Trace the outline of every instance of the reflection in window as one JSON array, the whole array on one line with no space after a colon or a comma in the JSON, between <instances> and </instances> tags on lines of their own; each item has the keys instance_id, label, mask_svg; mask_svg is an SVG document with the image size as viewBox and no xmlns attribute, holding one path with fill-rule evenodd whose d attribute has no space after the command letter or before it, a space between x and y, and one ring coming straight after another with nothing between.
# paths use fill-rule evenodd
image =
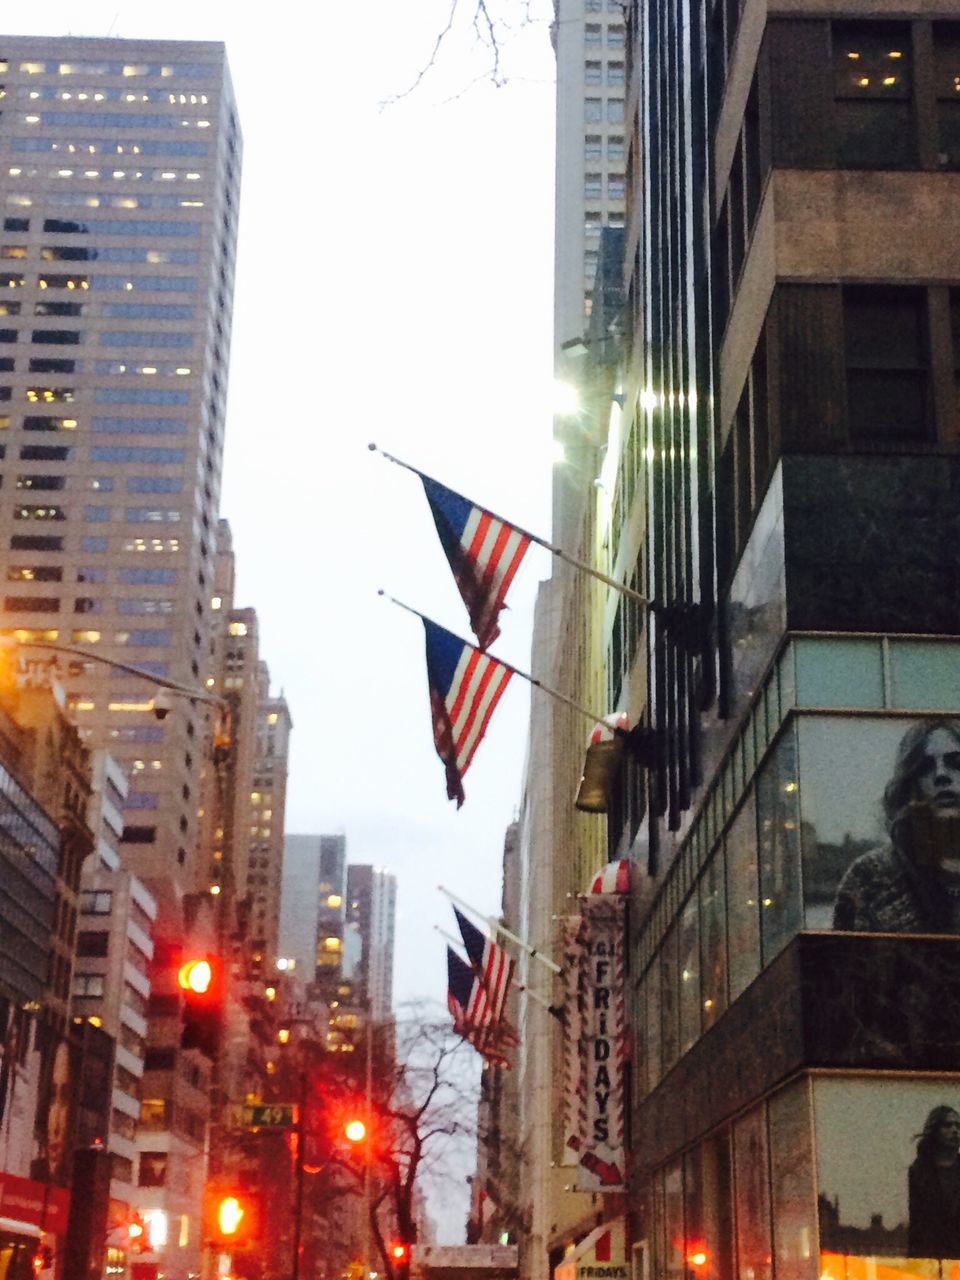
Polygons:
<instances>
[{"instance_id":1,"label":"reflection in window","mask_svg":"<svg viewBox=\"0 0 960 1280\"><path fill-rule=\"evenodd\" d=\"M817 1225L809 1085L803 1080L773 1096L768 1108L771 1154L771 1195L774 1230L774 1263L777 1280L816 1280L818 1274L816 1242Z\"/></svg>"},{"instance_id":2,"label":"reflection in window","mask_svg":"<svg viewBox=\"0 0 960 1280\"><path fill-rule=\"evenodd\" d=\"M738 997L756 976L760 967L760 935L756 854L756 822L754 797L752 791L731 826L726 838L727 894L730 998Z\"/></svg>"},{"instance_id":3,"label":"reflection in window","mask_svg":"<svg viewBox=\"0 0 960 1280\"><path fill-rule=\"evenodd\" d=\"M679 953L678 958L679 976L680 1054L685 1053L699 1037L701 1029L699 906L698 897L695 892L688 900L681 913L678 940Z\"/></svg>"},{"instance_id":4,"label":"reflection in window","mask_svg":"<svg viewBox=\"0 0 960 1280\"><path fill-rule=\"evenodd\" d=\"M660 982L660 960L656 956L647 972L644 984L645 992L644 1007L646 1026L647 1089L651 1091L656 1087L662 1077L661 1062L662 1031L661 1033L659 996Z\"/></svg>"},{"instance_id":5,"label":"reflection in window","mask_svg":"<svg viewBox=\"0 0 960 1280\"><path fill-rule=\"evenodd\" d=\"M934 25L934 70L938 135L939 163L944 166L955 167L960 166L960 27L956 24L942 23Z\"/></svg>"},{"instance_id":6,"label":"reflection in window","mask_svg":"<svg viewBox=\"0 0 960 1280\"><path fill-rule=\"evenodd\" d=\"M929 390L929 364L926 318L926 295L922 289L903 288L849 287L843 289L843 315L849 433L853 440L896 441L929 439L932 427Z\"/></svg>"},{"instance_id":7,"label":"reflection in window","mask_svg":"<svg viewBox=\"0 0 960 1280\"><path fill-rule=\"evenodd\" d=\"M912 70L910 29L905 24L869 23L834 23L833 28L833 67L838 156L840 167L905 167L914 160L915 149L911 120Z\"/></svg>"},{"instance_id":8,"label":"reflection in window","mask_svg":"<svg viewBox=\"0 0 960 1280\"><path fill-rule=\"evenodd\" d=\"M763 962L767 965L802 926L798 760L794 735L789 731L784 734L758 777L757 789L762 945Z\"/></svg>"},{"instance_id":9,"label":"reflection in window","mask_svg":"<svg viewBox=\"0 0 960 1280\"><path fill-rule=\"evenodd\" d=\"M700 883L700 894L702 962L701 990L702 994L702 1023L704 1030L710 1027L724 1010L727 1002L726 917L725 871L722 844L716 851L705 871Z\"/></svg>"},{"instance_id":10,"label":"reflection in window","mask_svg":"<svg viewBox=\"0 0 960 1280\"><path fill-rule=\"evenodd\" d=\"M665 1075L669 1071L679 1056L679 1049L678 946L679 921L673 925L663 941L660 958L661 964L660 1000L662 1037L662 1068Z\"/></svg>"},{"instance_id":11,"label":"reflection in window","mask_svg":"<svg viewBox=\"0 0 960 1280\"><path fill-rule=\"evenodd\" d=\"M737 1216L736 1231L739 1280L772 1280L772 1242L767 1142L764 1110L762 1105L749 1113L734 1126L734 1157Z\"/></svg>"}]
</instances>

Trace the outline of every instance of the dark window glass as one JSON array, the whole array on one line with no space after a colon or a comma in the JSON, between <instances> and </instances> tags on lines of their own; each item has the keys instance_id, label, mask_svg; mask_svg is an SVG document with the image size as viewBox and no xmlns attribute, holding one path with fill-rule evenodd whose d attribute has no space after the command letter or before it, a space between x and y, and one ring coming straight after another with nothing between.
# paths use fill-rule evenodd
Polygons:
<instances>
[{"instance_id":1,"label":"dark window glass","mask_svg":"<svg viewBox=\"0 0 960 1280\"><path fill-rule=\"evenodd\" d=\"M61 551L63 547L63 540L62 536L38 535L24 535L16 534L10 538L10 547L14 550L28 550Z\"/></svg>"},{"instance_id":2,"label":"dark window glass","mask_svg":"<svg viewBox=\"0 0 960 1280\"><path fill-rule=\"evenodd\" d=\"M156 842L156 826L124 826L122 836L122 843L151 844Z\"/></svg>"},{"instance_id":3,"label":"dark window glass","mask_svg":"<svg viewBox=\"0 0 960 1280\"><path fill-rule=\"evenodd\" d=\"M82 314L83 308L82 303L50 301L35 302L34 311L35 316L67 316L74 317Z\"/></svg>"},{"instance_id":4,"label":"dark window glass","mask_svg":"<svg viewBox=\"0 0 960 1280\"><path fill-rule=\"evenodd\" d=\"M952 167L960 166L960 24L943 23L934 25L934 67L938 138L938 157L940 165Z\"/></svg>"},{"instance_id":5,"label":"dark window glass","mask_svg":"<svg viewBox=\"0 0 960 1280\"><path fill-rule=\"evenodd\" d=\"M9 217L4 219L3 228L6 231L29 231L29 218Z\"/></svg>"},{"instance_id":6,"label":"dark window glass","mask_svg":"<svg viewBox=\"0 0 960 1280\"><path fill-rule=\"evenodd\" d=\"M916 148L912 118L912 65L909 27L903 24L867 23L833 23L833 68L838 162L841 167L894 168L907 166L915 161Z\"/></svg>"},{"instance_id":7,"label":"dark window glass","mask_svg":"<svg viewBox=\"0 0 960 1280\"><path fill-rule=\"evenodd\" d=\"M109 933L105 931L92 931L82 930L77 933L76 954L83 957L104 957L108 955Z\"/></svg>"},{"instance_id":8,"label":"dark window glass","mask_svg":"<svg viewBox=\"0 0 960 1280\"><path fill-rule=\"evenodd\" d=\"M58 612L60 602L58 598L44 597L37 597L5 596L4 601L4 610L11 613L29 612L44 613L53 613Z\"/></svg>"},{"instance_id":9,"label":"dark window glass","mask_svg":"<svg viewBox=\"0 0 960 1280\"><path fill-rule=\"evenodd\" d=\"M63 446L26 445L22 447L19 455L22 460L66 461L70 454L70 448Z\"/></svg>"},{"instance_id":10,"label":"dark window glass","mask_svg":"<svg viewBox=\"0 0 960 1280\"><path fill-rule=\"evenodd\" d=\"M76 370L77 364L76 360L51 358L32 358L29 363L29 372L54 372L71 373Z\"/></svg>"},{"instance_id":11,"label":"dark window glass","mask_svg":"<svg viewBox=\"0 0 960 1280\"><path fill-rule=\"evenodd\" d=\"M0 357L0 371L8 372L9 371L13 371L15 367L15 362L13 357Z\"/></svg>"},{"instance_id":12,"label":"dark window glass","mask_svg":"<svg viewBox=\"0 0 960 1280\"><path fill-rule=\"evenodd\" d=\"M32 330L31 340L38 344L50 344L79 345L81 338L79 331L59 330Z\"/></svg>"},{"instance_id":13,"label":"dark window glass","mask_svg":"<svg viewBox=\"0 0 960 1280\"><path fill-rule=\"evenodd\" d=\"M925 291L911 288L893 289L850 287L843 290L844 337L849 431L852 439L879 442L929 439L931 432Z\"/></svg>"}]
</instances>

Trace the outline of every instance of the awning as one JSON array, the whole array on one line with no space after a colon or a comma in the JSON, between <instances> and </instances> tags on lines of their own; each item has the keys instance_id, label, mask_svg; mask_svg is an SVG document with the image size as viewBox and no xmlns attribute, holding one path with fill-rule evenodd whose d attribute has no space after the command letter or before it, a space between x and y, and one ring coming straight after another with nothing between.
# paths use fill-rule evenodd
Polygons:
<instances>
[{"instance_id":1,"label":"awning","mask_svg":"<svg viewBox=\"0 0 960 1280\"><path fill-rule=\"evenodd\" d=\"M594 1229L572 1250L554 1270L555 1280L628 1280L624 1217L619 1217Z\"/></svg>"},{"instance_id":2,"label":"awning","mask_svg":"<svg viewBox=\"0 0 960 1280\"><path fill-rule=\"evenodd\" d=\"M39 1240L41 1236L40 1228L35 1224L14 1219L0 1216L0 1232L7 1232Z\"/></svg>"},{"instance_id":3,"label":"awning","mask_svg":"<svg viewBox=\"0 0 960 1280\"><path fill-rule=\"evenodd\" d=\"M629 859L620 859L608 863L597 873L591 882L588 892L594 894L628 894L630 890L630 873L631 865Z\"/></svg>"}]
</instances>

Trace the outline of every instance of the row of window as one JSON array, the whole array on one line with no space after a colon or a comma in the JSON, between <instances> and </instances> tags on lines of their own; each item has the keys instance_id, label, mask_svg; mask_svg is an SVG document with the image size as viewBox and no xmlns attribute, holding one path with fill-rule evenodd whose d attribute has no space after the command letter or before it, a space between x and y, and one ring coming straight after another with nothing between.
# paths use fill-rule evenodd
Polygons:
<instances>
[{"instance_id":1,"label":"row of window","mask_svg":"<svg viewBox=\"0 0 960 1280\"><path fill-rule=\"evenodd\" d=\"M197 280L190 276L163 276L151 275L137 276L89 275L81 273L55 273L44 271L36 276L36 287L42 291L64 289L70 291L119 291L130 292L138 289L151 292L196 292ZM16 289L25 287L27 282L26 276L20 272L0 272L0 289ZM12 221L7 219L4 227Z\"/></svg>"},{"instance_id":2,"label":"row of window","mask_svg":"<svg viewBox=\"0 0 960 1280\"><path fill-rule=\"evenodd\" d=\"M132 77L148 76L164 79L174 77L191 76L201 80L209 80L219 77L219 66L206 63L130 63L111 60L25 60L13 62L6 58L0 58L0 73L16 71L29 75L47 74L64 76L77 75L99 75L121 77L126 80Z\"/></svg>"},{"instance_id":3,"label":"row of window","mask_svg":"<svg viewBox=\"0 0 960 1280\"><path fill-rule=\"evenodd\" d=\"M584 29L584 44L588 47L599 47L605 43L607 47L621 49L625 47L625 29L622 24L612 23L605 27L598 23L591 23L587 22Z\"/></svg>"},{"instance_id":4,"label":"row of window","mask_svg":"<svg viewBox=\"0 0 960 1280\"><path fill-rule=\"evenodd\" d=\"M181 511L174 509L164 509L141 507L127 507L124 518L127 523L178 523L181 519ZM84 521L89 522L111 522L114 517L114 507L98 505L89 505L84 508Z\"/></svg>"},{"instance_id":5,"label":"row of window","mask_svg":"<svg viewBox=\"0 0 960 1280\"><path fill-rule=\"evenodd\" d=\"M145 568L139 567L119 567L115 572L116 583L128 585L176 585L177 571L171 568ZM7 569L6 577L8 581L38 581L59 582L63 581L63 568L57 565L38 565L10 564ZM107 568L99 566L85 566L76 569L76 581L86 583L102 583L108 580ZM118 600L117 607L120 612L132 612L134 605L141 603L157 604L157 610L149 609L144 611L165 611L161 606L171 602L165 600L144 602L138 598L134 600Z\"/></svg>"},{"instance_id":6,"label":"row of window","mask_svg":"<svg viewBox=\"0 0 960 1280\"><path fill-rule=\"evenodd\" d=\"M134 144L97 138L79 138L67 143L56 138L36 137L14 137L11 141L11 150L16 153L54 153L90 155L175 156L206 157L209 153L209 144L203 141L183 141L179 140L159 141L143 140Z\"/></svg>"},{"instance_id":7,"label":"row of window","mask_svg":"<svg viewBox=\"0 0 960 1280\"><path fill-rule=\"evenodd\" d=\"M584 145L584 157L586 161L603 159L604 154L604 139L602 135L594 134L586 134ZM623 161L625 154L623 135L611 135L606 136L606 159L610 161Z\"/></svg>"},{"instance_id":8,"label":"row of window","mask_svg":"<svg viewBox=\"0 0 960 1280\"><path fill-rule=\"evenodd\" d=\"M600 122L605 119L610 123L623 123L625 116L625 106L624 99L619 97L603 99L598 97L584 97L584 118L587 123Z\"/></svg>"},{"instance_id":9,"label":"row of window","mask_svg":"<svg viewBox=\"0 0 960 1280\"><path fill-rule=\"evenodd\" d=\"M9 167L8 172L10 177L57 179L80 177L90 180L111 179L117 181L156 181L173 182L177 181L196 182L202 179L204 173L195 169L181 171L168 168L101 168L87 164L81 169L66 167L62 164L48 169L19 165ZM33 202L32 197L12 192L7 198L7 203L14 203L29 207Z\"/></svg>"},{"instance_id":10,"label":"row of window","mask_svg":"<svg viewBox=\"0 0 960 1280\"><path fill-rule=\"evenodd\" d=\"M38 255L42 261L93 261L135 263L146 263L152 265L194 265L200 260L196 250L111 247L93 248L85 246L59 246L41 246ZM26 245L0 245L0 259L11 260L21 260L35 256Z\"/></svg>"},{"instance_id":11,"label":"row of window","mask_svg":"<svg viewBox=\"0 0 960 1280\"><path fill-rule=\"evenodd\" d=\"M109 112L97 109L93 112L89 110L71 111L47 111L25 114L19 122L27 125L74 126L119 129L136 127L161 130L182 127L211 128L212 121L204 118L184 119L180 113Z\"/></svg>"},{"instance_id":12,"label":"row of window","mask_svg":"<svg viewBox=\"0 0 960 1280\"><path fill-rule=\"evenodd\" d=\"M203 208L205 203L202 199L185 195L147 193L138 195L123 193L84 193L68 190L44 192L42 199L45 206L91 208L154 209ZM13 191L6 196L6 203L21 208L32 208L33 198L29 193ZM17 229L29 230L29 218L26 226Z\"/></svg>"},{"instance_id":13,"label":"row of window","mask_svg":"<svg viewBox=\"0 0 960 1280\"><path fill-rule=\"evenodd\" d=\"M149 346L167 348L186 348L193 345L194 336L189 333L147 330L143 331L107 330L98 335L100 346ZM86 335L80 331L64 329L33 329L28 340L35 344L80 346ZM14 344L19 341L20 331L16 329L0 329L0 344Z\"/></svg>"},{"instance_id":14,"label":"row of window","mask_svg":"<svg viewBox=\"0 0 960 1280\"><path fill-rule=\"evenodd\" d=\"M108 318L182 320L192 321L195 317L195 308L189 304L145 303L101 303L94 305L78 302L56 301L38 301L33 304L32 315L38 316L76 317L98 315ZM0 299L0 316L16 316L22 314L22 305L20 301Z\"/></svg>"},{"instance_id":15,"label":"row of window","mask_svg":"<svg viewBox=\"0 0 960 1280\"><path fill-rule=\"evenodd\" d=\"M625 175L621 173L607 173L606 178L606 194L609 199L623 200L625 196ZM603 198L603 173L589 172L584 175L584 195L588 199Z\"/></svg>"},{"instance_id":16,"label":"row of window","mask_svg":"<svg viewBox=\"0 0 960 1280\"><path fill-rule=\"evenodd\" d=\"M584 64L584 83L588 86L597 86L605 84L614 87L625 87L625 64L621 61L612 61L605 63L595 60L587 60Z\"/></svg>"},{"instance_id":17,"label":"row of window","mask_svg":"<svg viewBox=\"0 0 960 1280\"><path fill-rule=\"evenodd\" d=\"M55 85L43 85L36 87L25 84L18 87L17 101L77 101L143 103L162 103L172 105L207 105L210 100L208 94L195 91L173 92L167 89L140 89L133 91L126 87L105 86L94 89L82 87L66 89Z\"/></svg>"}]
</instances>

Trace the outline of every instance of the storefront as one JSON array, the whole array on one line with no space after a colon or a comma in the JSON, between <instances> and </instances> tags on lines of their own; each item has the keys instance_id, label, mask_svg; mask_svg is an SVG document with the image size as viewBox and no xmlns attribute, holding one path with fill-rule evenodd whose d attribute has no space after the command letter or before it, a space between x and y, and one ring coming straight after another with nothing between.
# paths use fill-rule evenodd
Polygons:
<instances>
[{"instance_id":1,"label":"storefront","mask_svg":"<svg viewBox=\"0 0 960 1280\"><path fill-rule=\"evenodd\" d=\"M67 1228L70 1197L66 1189L0 1172L0 1280L33 1280L37 1274L53 1273L56 1259L58 1240L62 1240Z\"/></svg>"}]
</instances>

